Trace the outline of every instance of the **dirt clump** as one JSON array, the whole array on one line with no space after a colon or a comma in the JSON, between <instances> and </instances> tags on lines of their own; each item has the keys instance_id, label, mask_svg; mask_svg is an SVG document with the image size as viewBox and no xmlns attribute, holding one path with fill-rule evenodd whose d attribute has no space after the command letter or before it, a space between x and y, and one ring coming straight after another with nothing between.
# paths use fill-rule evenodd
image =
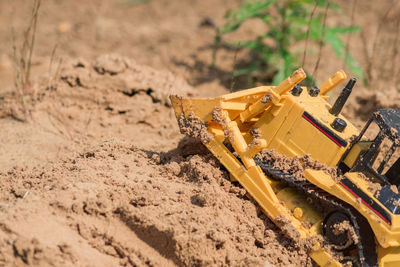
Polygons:
<instances>
[{"instance_id":1,"label":"dirt clump","mask_svg":"<svg viewBox=\"0 0 400 267\"><path fill-rule=\"evenodd\" d=\"M234 137L230 132L226 126L227 125L227 121L223 113L223 109L220 107L216 106L213 110L212 113L212 117L214 120L216 122L222 126L224 133L225 138L228 138L231 143L235 142L234 141Z\"/></svg>"},{"instance_id":2,"label":"dirt clump","mask_svg":"<svg viewBox=\"0 0 400 267\"><path fill-rule=\"evenodd\" d=\"M186 118L183 112L179 118L178 117L178 122L179 128L181 133L199 140L200 141L204 144L205 144L209 143L212 137L212 134L208 132L208 123L203 121L199 118L192 112L190 112Z\"/></svg>"},{"instance_id":3,"label":"dirt clump","mask_svg":"<svg viewBox=\"0 0 400 267\"><path fill-rule=\"evenodd\" d=\"M298 230L294 227L290 221L290 220L283 216L278 216L274 221L277 226L283 231L283 233L289 237L296 242L299 242L300 240L300 234Z\"/></svg>"},{"instance_id":4,"label":"dirt clump","mask_svg":"<svg viewBox=\"0 0 400 267\"><path fill-rule=\"evenodd\" d=\"M268 92L261 98L261 102L265 104L270 102L272 101L272 97L270 92Z\"/></svg>"},{"instance_id":5,"label":"dirt clump","mask_svg":"<svg viewBox=\"0 0 400 267\"><path fill-rule=\"evenodd\" d=\"M322 235L318 234L317 235L313 235L312 237L301 240L300 241L301 246L309 253L315 250L315 246L318 242L321 245L325 245L324 237ZM326 246L323 247L326 248Z\"/></svg>"},{"instance_id":6,"label":"dirt clump","mask_svg":"<svg viewBox=\"0 0 400 267\"><path fill-rule=\"evenodd\" d=\"M338 175L337 168L328 166L317 161L318 160L313 160L310 155L309 156L308 154L302 157L301 158L301 162L303 162L304 168L305 169L322 170L323 171L330 176L337 182L339 182L341 178Z\"/></svg>"},{"instance_id":7,"label":"dirt clump","mask_svg":"<svg viewBox=\"0 0 400 267\"><path fill-rule=\"evenodd\" d=\"M305 169L322 170L333 178L337 181L341 180L338 176L336 168L327 166L317 161L312 159L310 155L305 155L301 157L297 156L293 158L287 157L273 150L264 149L256 155L256 158L261 161L267 162L267 163L272 165L276 169L278 169L285 173L291 174L295 179L305 181L304 171Z\"/></svg>"},{"instance_id":8,"label":"dirt clump","mask_svg":"<svg viewBox=\"0 0 400 267\"><path fill-rule=\"evenodd\" d=\"M115 75L123 72L131 66L131 64L127 59L114 54L104 54L106 55L99 56L95 61L93 65L93 68L100 74L105 74L107 73L111 75Z\"/></svg>"},{"instance_id":9,"label":"dirt clump","mask_svg":"<svg viewBox=\"0 0 400 267\"><path fill-rule=\"evenodd\" d=\"M212 112L212 118L218 123L223 126L226 124L226 121L222 113L223 112L222 108L217 106L217 107L214 108Z\"/></svg>"},{"instance_id":10,"label":"dirt clump","mask_svg":"<svg viewBox=\"0 0 400 267\"><path fill-rule=\"evenodd\" d=\"M305 180L304 173L304 169L300 160L300 157L295 157L293 158L287 157L279 153L274 150L270 150L264 149L256 155L257 159L270 164L276 169L278 169L285 173L291 174L296 179L301 180Z\"/></svg>"},{"instance_id":11,"label":"dirt clump","mask_svg":"<svg viewBox=\"0 0 400 267\"><path fill-rule=\"evenodd\" d=\"M261 130L255 127L251 127L250 132L251 136L252 134L253 139L249 146L255 146L259 144L260 142L261 134Z\"/></svg>"},{"instance_id":12,"label":"dirt clump","mask_svg":"<svg viewBox=\"0 0 400 267\"><path fill-rule=\"evenodd\" d=\"M347 234L349 239L349 242L354 242L352 243L357 244L359 240L354 228L350 223L349 221L342 221L342 222L334 224L333 226L333 230L332 230L335 235Z\"/></svg>"},{"instance_id":13,"label":"dirt clump","mask_svg":"<svg viewBox=\"0 0 400 267\"><path fill-rule=\"evenodd\" d=\"M370 181L368 184L368 189L371 193L377 197L379 196L379 193L382 188L381 184L378 184L380 183Z\"/></svg>"},{"instance_id":14,"label":"dirt clump","mask_svg":"<svg viewBox=\"0 0 400 267\"><path fill-rule=\"evenodd\" d=\"M254 139L257 139L261 138L261 131L260 129L255 127L251 127L250 132L250 133Z\"/></svg>"},{"instance_id":15,"label":"dirt clump","mask_svg":"<svg viewBox=\"0 0 400 267\"><path fill-rule=\"evenodd\" d=\"M382 185L378 182L372 180L368 178L365 174L361 173L358 173L358 177L366 182L368 186L367 188L377 199L379 196L381 188L382 190Z\"/></svg>"}]
</instances>

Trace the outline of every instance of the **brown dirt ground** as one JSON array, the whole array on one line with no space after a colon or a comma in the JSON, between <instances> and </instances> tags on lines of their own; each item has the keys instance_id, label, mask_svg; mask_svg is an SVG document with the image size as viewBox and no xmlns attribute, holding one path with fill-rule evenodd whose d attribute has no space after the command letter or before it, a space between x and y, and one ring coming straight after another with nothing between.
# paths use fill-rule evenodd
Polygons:
<instances>
[{"instance_id":1,"label":"brown dirt ground","mask_svg":"<svg viewBox=\"0 0 400 267\"><path fill-rule=\"evenodd\" d=\"M168 99L169 94L212 96L228 92L233 65L234 51L223 49L218 53L215 69L210 67L215 28L202 24L206 20L212 24L221 25L226 8L237 6L241 1L151 0L139 4L126 6L123 1L42 1L32 68L32 88L25 100L31 122L22 122L24 112L13 88L13 72L11 27L20 36L27 23L31 6L22 0L0 2L0 191L0 265L102 266L121 265L143 266L204 265L264 266L266 261L275 266L303 266L313 264L299 247L284 236L258 209L256 204L247 198L244 189L229 182L228 175L201 145L181 135ZM345 112L359 127L376 107L399 107L396 80L379 79L379 69L370 74L375 78L376 90L366 89L360 84L346 108ZM360 1L354 20L363 26L368 36L374 36L379 20L391 2ZM319 71L317 78L323 80L343 65L325 48ZM363 46L371 47L373 42L364 43L358 34L352 41L351 50L364 67L371 63L364 59ZM250 38L264 26L255 21L245 24L236 38ZM59 76L55 75L55 66L49 71L51 52L57 43L55 62L61 60ZM351 13L349 6L339 17L329 19L349 24ZM392 36L392 23L381 29L381 36ZM316 56L311 54L305 67L312 68ZM249 55L241 51L238 55L238 61L249 59ZM394 44L380 42L378 52ZM235 86L239 88L247 85L238 81ZM348 1L338 1L343 7ZM393 12L387 18L394 21Z\"/></svg>"}]
</instances>

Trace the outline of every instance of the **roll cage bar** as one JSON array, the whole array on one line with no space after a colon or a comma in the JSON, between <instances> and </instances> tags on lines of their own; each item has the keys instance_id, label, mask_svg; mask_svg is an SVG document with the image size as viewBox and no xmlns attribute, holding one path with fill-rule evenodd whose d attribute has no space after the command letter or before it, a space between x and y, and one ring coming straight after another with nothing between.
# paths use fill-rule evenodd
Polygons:
<instances>
[{"instance_id":1,"label":"roll cage bar","mask_svg":"<svg viewBox=\"0 0 400 267\"><path fill-rule=\"evenodd\" d=\"M364 153L360 154L351 171L356 171L364 173L368 176L373 176L387 185L395 184L396 186L400 186L400 160L398 159L388 170L385 174L381 174L392 157L397 148L400 147L400 138L399 134L400 126L400 111L393 109L382 109L376 111L364 127L357 138L352 143L348 150L349 151L353 145L361 141L367 130L374 121L379 127L379 132L374 140L370 140L372 143L368 150ZM379 152L379 149L383 141L387 136L393 143L389 149L385 154L383 159L376 170L372 166Z\"/></svg>"}]
</instances>

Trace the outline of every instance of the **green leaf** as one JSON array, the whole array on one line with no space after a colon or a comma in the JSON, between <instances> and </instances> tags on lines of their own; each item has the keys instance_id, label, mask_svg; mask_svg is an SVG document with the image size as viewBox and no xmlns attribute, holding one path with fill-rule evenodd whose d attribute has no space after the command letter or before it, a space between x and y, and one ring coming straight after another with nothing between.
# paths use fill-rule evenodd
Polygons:
<instances>
[{"instance_id":1,"label":"green leaf","mask_svg":"<svg viewBox=\"0 0 400 267\"><path fill-rule=\"evenodd\" d=\"M129 6L135 5L143 3L148 2L148 0L127 0L122 4Z\"/></svg>"},{"instance_id":2,"label":"green leaf","mask_svg":"<svg viewBox=\"0 0 400 267\"><path fill-rule=\"evenodd\" d=\"M328 1L329 3L329 9L335 10L336 11L340 11L340 6L332 1L333 0L317 0L313 1L312 5L315 5L315 1L319 2L317 4L317 6L320 8L325 8L327 4Z\"/></svg>"},{"instance_id":3,"label":"green leaf","mask_svg":"<svg viewBox=\"0 0 400 267\"><path fill-rule=\"evenodd\" d=\"M251 74L259 69L260 68L256 65L251 65L248 67L240 68L234 71L233 76L236 77L244 75L248 75Z\"/></svg>"},{"instance_id":4,"label":"green leaf","mask_svg":"<svg viewBox=\"0 0 400 267\"><path fill-rule=\"evenodd\" d=\"M342 10L341 9L339 5L338 4L331 1L330 4L329 8L334 10L338 12Z\"/></svg>"},{"instance_id":5,"label":"green leaf","mask_svg":"<svg viewBox=\"0 0 400 267\"><path fill-rule=\"evenodd\" d=\"M308 25L309 21L309 19L305 17L291 16L287 18L287 21L293 23L303 26L304 26Z\"/></svg>"},{"instance_id":6,"label":"green leaf","mask_svg":"<svg viewBox=\"0 0 400 267\"><path fill-rule=\"evenodd\" d=\"M357 62L348 52L347 56L347 61L346 58L346 47L342 40L335 35L328 31L326 34L326 38L327 42L331 45L334 51L342 61L346 61L347 62L344 62L349 69L353 74L359 78L363 78L364 74L362 69Z\"/></svg>"},{"instance_id":7,"label":"green leaf","mask_svg":"<svg viewBox=\"0 0 400 267\"><path fill-rule=\"evenodd\" d=\"M313 20L310 25L310 39L316 41L320 41L323 37L323 28L319 21Z\"/></svg>"},{"instance_id":8,"label":"green leaf","mask_svg":"<svg viewBox=\"0 0 400 267\"><path fill-rule=\"evenodd\" d=\"M278 64L277 67L278 72L274 77L272 83L272 85L277 85L285 79L285 72L284 65L283 61Z\"/></svg>"},{"instance_id":9,"label":"green leaf","mask_svg":"<svg viewBox=\"0 0 400 267\"><path fill-rule=\"evenodd\" d=\"M353 57L350 53L348 53L346 62L345 63L346 65L349 69L355 76L361 78L359 79L364 79L364 74L363 70L356 60ZM344 58L343 60L345 60Z\"/></svg>"},{"instance_id":10,"label":"green leaf","mask_svg":"<svg viewBox=\"0 0 400 267\"><path fill-rule=\"evenodd\" d=\"M321 44L329 43L340 59L344 61L353 74L359 77L363 77L364 75L362 70L354 58L349 53L346 57L346 47L339 36L347 34L353 34L360 30L360 26L349 26L345 27L339 26L331 27L327 25L323 28L324 22L325 10L328 6L330 10L340 11L340 7L331 0L287 0L283 1L273 0L248 0L236 9L226 12L226 23L217 29L217 34L216 43L221 42L221 38L226 34L236 31L242 24L250 19L257 18L261 20L267 27L267 31L263 33L259 33L256 38L240 42L230 43L231 46L247 49L256 55L250 66L235 71L234 75L251 75L258 71L263 71L269 75L273 74L273 84L277 84L290 75L299 64L299 56L303 53L299 49L296 43L304 40L309 36L309 41L317 45ZM315 6L317 6L314 15L310 22L310 16ZM306 53L312 53L312 45Z\"/></svg>"},{"instance_id":11,"label":"green leaf","mask_svg":"<svg viewBox=\"0 0 400 267\"><path fill-rule=\"evenodd\" d=\"M353 26L341 27L331 27L325 30L333 34L343 34L354 33L358 32L361 28L360 26L354 25Z\"/></svg>"},{"instance_id":12,"label":"green leaf","mask_svg":"<svg viewBox=\"0 0 400 267\"><path fill-rule=\"evenodd\" d=\"M235 31L240 27L242 23L248 19L258 17L265 19L266 14L261 13L266 10L270 5L274 4L278 0L256 0L258 1L253 1L246 3L238 8L236 11L231 11L225 15L229 19L224 26L220 27L220 34L224 34Z\"/></svg>"},{"instance_id":13,"label":"green leaf","mask_svg":"<svg viewBox=\"0 0 400 267\"><path fill-rule=\"evenodd\" d=\"M315 4L315 0L294 0L293 2L297 3L302 4L314 5Z\"/></svg>"},{"instance_id":14,"label":"green leaf","mask_svg":"<svg viewBox=\"0 0 400 267\"><path fill-rule=\"evenodd\" d=\"M345 46L341 39L339 38L335 35L328 31L325 36L325 38L327 41L332 47L336 54L340 57L344 56L343 55L343 51L345 50Z\"/></svg>"}]
</instances>

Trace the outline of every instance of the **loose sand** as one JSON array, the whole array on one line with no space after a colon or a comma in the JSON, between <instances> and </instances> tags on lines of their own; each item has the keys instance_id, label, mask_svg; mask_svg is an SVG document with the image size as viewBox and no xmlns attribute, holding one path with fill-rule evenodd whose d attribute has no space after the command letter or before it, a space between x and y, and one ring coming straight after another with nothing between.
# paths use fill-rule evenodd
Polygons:
<instances>
[{"instance_id":1,"label":"loose sand","mask_svg":"<svg viewBox=\"0 0 400 267\"><path fill-rule=\"evenodd\" d=\"M197 140L181 136L167 96L171 91L183 95L195 94L191 87L168 72L158 71L115 55L103 55L91 63L82 59L70 60L61 71L60 78L50 89L45 81L39 84L36 93L28 100L32 123L16 122L8 117L18 118L23 116L12 93L4 94L2 108L3 139L15 124L20 132L30 132L19 139L8 137L9 146L2 151L0 189L3 193L0 197L0 264L6 265L109 266L113 265L190 266L228 265L241 266L264 266L266 262L278 266L312 266L311 260L303 249L285 236L258 208L255 202L247 198L245 190L238 185L230 182L227 174L216 159ZM39 144L30 140L43 140Z\"/></svg>"}]
</instances>

